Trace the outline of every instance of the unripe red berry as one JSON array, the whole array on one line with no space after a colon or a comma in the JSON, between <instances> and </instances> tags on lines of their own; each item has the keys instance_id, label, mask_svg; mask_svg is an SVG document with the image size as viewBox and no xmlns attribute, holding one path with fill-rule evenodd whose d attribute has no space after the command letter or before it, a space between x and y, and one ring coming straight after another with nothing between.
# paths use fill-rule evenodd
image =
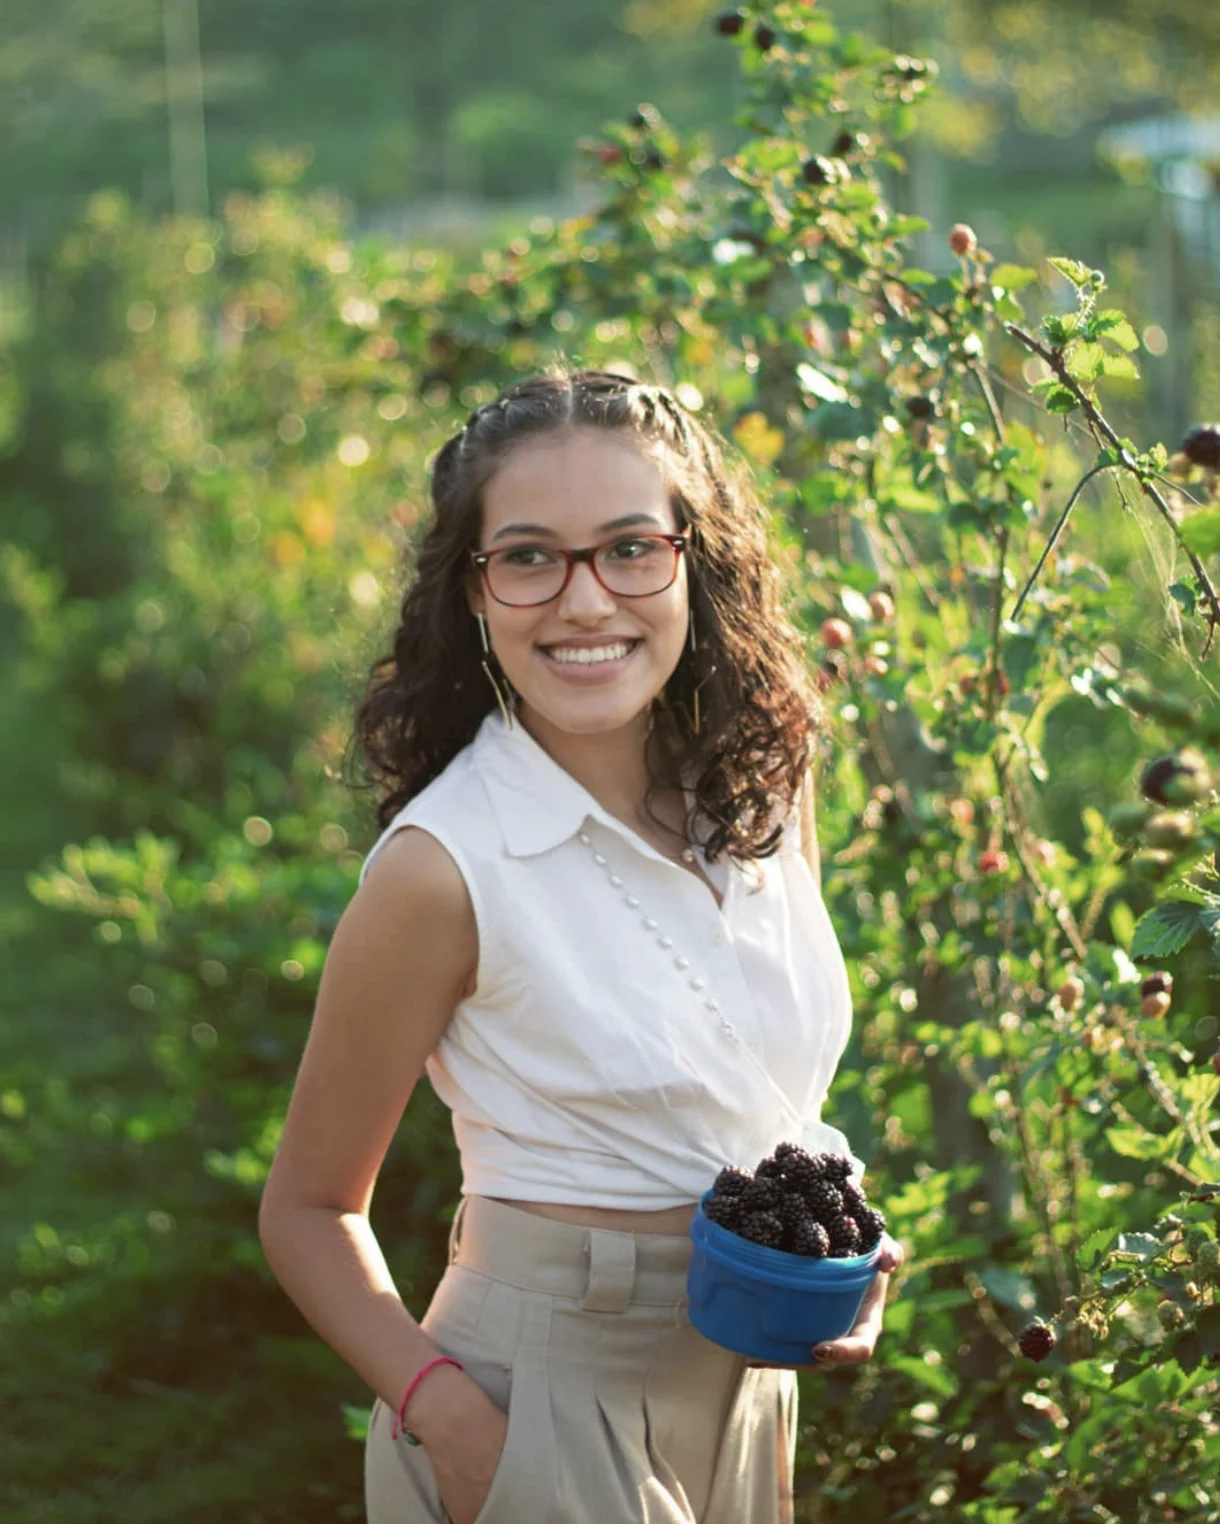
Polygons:
<instances>
[{"instance_id":1,"label":"unripe red berry","mask_svg":"<svg viewBox=\"0 0 1220 1524\"><path fill-rule=\"evenodd\" d=\"M1062 1008L1066 1011L1073 1010L1085 994L1085 987L1082 980L1075 976L1069 976L1061 985L1056 993Z\"/></svg>"},{"instance_id":2,"label":"unripe red berry","mask_svg":"<svg viewBox=\"0 0 1220 1524\"><path fill-rule=\"evenodd\" d=\"M1004 851L995 849L986 849L979 855L978 864L979 870L986 874L1004 873L1010 865L1008 856Z\"/></svg>"},{"instance_id":3,"label":"unripe red berry","mask_svg":"<svg viewBox=\"0 0 1220 1524\"><path fill-rule=\"evenodd\" d=\"M948 242L952 252L960 256L965 256L974 254L977 248L977 237L974 231L968 224L959 223L952 226L948 235Z\"/></svg>"},{"instance_id":4,"label":"unripe red berry","mask_svg":"<svg viewBox=\"0 0 1220 1524\"><path fill-rule=\"evenodd\" d=\"M601 163L608 165L619 162L623 157L621 149L615 145L605 144L597 148L597 156Z\"/></svg>"},{"instance_id":5,"label":"unripe red berry","mask_svg":"<svg viewBox=\"0 0 1220 1524\"><path fill-rule=\"evenodd\" d=\"M1220 1076L1220 1048L1212 1055L1211 1064L1215 1073Z\"/></svg>"},{"instance_id":6,"label":"unripe red berry","mask_svg":"<svg viewBox=\"0 0 1220 1524\"><path fill-rule=\"evenodd\" d=\"M1167 993L1162 992L1148 995L1144 997L1141 1003L1142 1014L1146 1017L1153 1018L1158 1018L1166 1014L1171 1005L1171 996Z\"/></svg>"},{"instance_id":7,"label":"unripe red berry","mask_svg":"<svg viewBox=\"0 0 1220 1524\"><path fill-rule=\"evenodd\" d=\"M846 621L836 618L827 618L821 626L821 637L825 645L831 648L840 648L850 643L852 639L852 628Z\"/></svg>"},{"instance_id":8,"label":"unripe red berry","mask_svg":"<svg viewBox=\"0 0 1220 1524\"><path fill-rule=\"evenodd\" d=\"M888 663L881 657L869 654L863 662L863 670L867 675L876 676L885 675L888 671Z\"/></svg>"}]
</instances>

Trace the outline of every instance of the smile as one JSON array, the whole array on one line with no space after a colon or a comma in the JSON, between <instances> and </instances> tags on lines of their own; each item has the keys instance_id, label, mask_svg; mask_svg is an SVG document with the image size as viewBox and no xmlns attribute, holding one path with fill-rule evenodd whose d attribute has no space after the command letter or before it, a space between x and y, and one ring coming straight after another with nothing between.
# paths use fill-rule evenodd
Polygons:
<instances>
[{"instance_id":1,"label":"smile","mask_svg":"<svg viewBox=\"0 0 1220 1524\"><path fill-rule=\"evenodd\" d=\"M616 666L627 660L642 642L639 638L590 647L586 646L567 646L559 645L539 648L546 659L558 665L583 668L594 667Z\"/></svg>"}]
</instances>

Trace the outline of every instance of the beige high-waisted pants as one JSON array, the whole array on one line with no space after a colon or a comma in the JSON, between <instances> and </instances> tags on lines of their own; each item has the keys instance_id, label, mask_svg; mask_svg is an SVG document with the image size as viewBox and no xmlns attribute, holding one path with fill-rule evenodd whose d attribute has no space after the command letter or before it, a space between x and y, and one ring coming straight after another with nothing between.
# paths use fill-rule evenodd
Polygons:
<instances>
[{"instance_id":1,"label":"beige high-waisted pants","mask_svg":"<svg viewBox=\"0 0 1220 1524\"><path fill-rule=\"evenodd\" d=\"M509 1414L506 1442L479 1524L791 1524L798 1393L794 1371L747 1367L745 1358L707 1341L688 1321L685 1291L691 1244L687 1235L634 1234L559 1223L480 1196L464 1196L455 1215L449 1243L449 1263L421 1323L440 1350L459 1360L492 1400ZM391 1438L392 1413L379 1398L373 1406L365 1452L365 1497L369 1524L448 1524L426 1448Z\"/></svg>"}]
</instances>

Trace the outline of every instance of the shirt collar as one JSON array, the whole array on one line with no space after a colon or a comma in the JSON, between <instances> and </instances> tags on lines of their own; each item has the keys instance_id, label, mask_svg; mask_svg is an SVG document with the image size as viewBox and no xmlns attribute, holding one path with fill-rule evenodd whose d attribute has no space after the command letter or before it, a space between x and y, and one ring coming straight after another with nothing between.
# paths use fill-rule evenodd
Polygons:
<instances>
[{"instance_id":1,"label":"shirt collar","mask_svg":"<svg viewBox=\"0 0 1220 1524\"><path fill-rule=\"evenodd\" d=\"M667 860L646 841L611 814L531 736L518 719L510 731L498 709L492 709L484 719L474 741L474 759L486 787L509 854L516 857L542 853L573 837L590 818L616 832L640 851L663 861Z\"/></svg>"}]
</instances>

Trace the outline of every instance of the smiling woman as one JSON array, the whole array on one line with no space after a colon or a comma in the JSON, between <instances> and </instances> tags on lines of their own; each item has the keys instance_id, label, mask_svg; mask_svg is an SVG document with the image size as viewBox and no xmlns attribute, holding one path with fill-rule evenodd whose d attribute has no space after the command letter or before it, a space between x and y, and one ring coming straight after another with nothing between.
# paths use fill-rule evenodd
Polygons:
<instances>
[{"instance_id":1,"label":"smiling woman","mask_svg":"<svg viewBox=\"0 0 1220 1524\"><path fill-rule=\"evenodd\" d=\"M767 1156L782 1139L850 1157L847 1139L820 1115L852 1023L846 967L820 895L808 773L819 711L769 560L764 515L744 473L728 469L716 439L665 390L602 371L531 376L476 413L433 462L433 515L405 593L390 653L373 667L355 735L382 793L376 839L328 953L315 1015L259 1218L269 1260L297 1306L376 1392L365 1455L369 1524L739 1524L789 1520L797 1425L795 1371L755 1365L699 1335L685 1311L691 1216L721 1169ZM378 1171L415 1084L424 1072L451 1113L464 1176L446 1271L420 1324L404 1308L367 1222ZM844 1351L866 1359L881 1320L873 1305Z\"/></svg>"}]
</instances>

